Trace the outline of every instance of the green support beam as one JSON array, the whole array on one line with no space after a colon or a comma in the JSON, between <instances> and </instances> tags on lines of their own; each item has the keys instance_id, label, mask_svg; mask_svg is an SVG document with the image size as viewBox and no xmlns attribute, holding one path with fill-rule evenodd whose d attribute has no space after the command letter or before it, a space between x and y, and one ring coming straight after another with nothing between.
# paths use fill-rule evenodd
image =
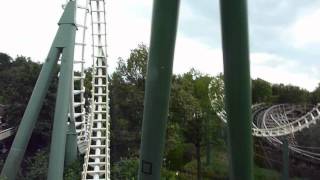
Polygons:
<instances>
[{"instance_id":1,"label":"green support beam","mask_svg":"<svg viewBox=\"0 0 320 180\"><path fill-rule=\"evenodd\" d=\"M75 123L73 122L69 122L67 126L66 142L65 157L65 165L66 167L70 165L76 160L77 160L78 155L77 142L77 136L76 132Z\"/></svg>"},{"instance_id":2,"label":"green support beam","mask_svg":"<svg viewBox=\"0 0 320 180\"><path fill-rule=\"evenodd\" d=\"M63 53L59 85L58 96L55 115L56 122L59 121L66 126L67 114L69 105L69 101L68 95L70 95L70 87L71 80L70 75L73 71L73 51L76 27L75 26L75 2L71 0L68 4L59 22L59 28L56 35L46 60L45 61L26 109L20 124L11 148L1 173L1 177L4 177L9 180L15 180L18 171L37 119L52 78L54 74L54 70L61 52ZM58 129L63 126L63 125L57 126L57 123L54 124L54 135L53 140L57 141L57 136L66 137L66 129ZM63 174L63 163L58 168L58 163L61 158L57 158L57 166L52 168L61 169ZM54 174L55 180L62 179L62 175ZM54 143L54 149L58 149L62 147L57 147L58 143ZM55 162L51 160L51 164L55 164ZM65 100L64 97L68 97ZM63 157L64 155L64 149L63 151ZM63 158L62 162L65 162Z\"/></svg>"},{"instance_id":3,"label":"green support beam","mask_svg":"<svg viewBox=\"0 0 320 180\"><path fill-rule=\"evenodd\" d=\"M229 177L233 180L253 180L253 152L251 130L251 81L250 76L249 53L248 33L247 10L247 5L246 0L220 0L222 33L223 49L224 71L225 93L225 101L228 123L228 131L229 145L231 172Z\"/></svg>"},{"instance_id":4,"label":"green support beam","mask_svg":"<svg viewBox=\"0 0 320 180\"><path fill-rule=\"evenodd\" d=\"M146 87L144 103L144 110L142 130L142 134L139 171L138 179L143 180L160 180L160 170L162 162L164 146L169 99L170 92L172 71L174 51L176 35L180 0L154 0L152 22L151 37L149 58L146 82Z\"/></svg>"},{"instance_id":5,"label":"green support beam","mask_svg":"<svg viewBox=\"0 0 320 180\"><path fill-rule=\"evenodd\" d=\"M286 136L283 141L282 147L283 157L283 170L282 168L283 172L282 179L285 180L289 180L289 154L288 141Z\"/></svg>"},{"instance_id":6,"label":"green support beam","mask_svg":"<svg viewBox=\"0 0 320 180\"><path fill-rule=\"evenodd\" d=\"M71 91L72 84L73 68L74 51L76 28L75 22L76 10L76 1L70 1L67 5L65 9L64 13L59 22L61 28L59 33L61 38L55 44L63 48L61 62L60 74L59 79L57 95L55 110L51 144L50 149L49 163L48 176L48 180L63 180L63 174L65 158L66 135L67 129L67 124Z\"/></svg>"}]
</instances>

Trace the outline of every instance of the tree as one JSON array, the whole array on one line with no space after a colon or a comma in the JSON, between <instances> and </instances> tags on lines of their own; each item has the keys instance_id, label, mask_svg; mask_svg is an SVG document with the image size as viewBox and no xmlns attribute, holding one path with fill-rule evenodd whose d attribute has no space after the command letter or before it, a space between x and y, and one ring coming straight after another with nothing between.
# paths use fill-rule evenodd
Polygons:
<instances>
[{"instance_id":1,"label":"tree","mask_svg":"<svg viewBox=\"0 0 320 180\"><path fill-rule=\"evenodd\" d=\"M111 156L113 161L132 156L138 156L139 150L141 131L141 124L143 116L144 89L148 51L145 45L139 45L136 49L132 50L130 56L126 61L119 57L118 65L115 72L112 75L110 79L110 100L111 110L110 108L111 116L111 139L112 137L111 146Z\"/></svg>"},{"instance_id":2,"label":"tree","mask_svg":"<svg viewBox=\"0 0 320 180\"><path fill-rule=\"evenodd\" d=\"M320 103L320 83L319 83L317 88L311 93L311 103L314 104Z\"/></svg>"},{"instance_id":3,"label":"tree","mask_svg":"<svg viewBox=\"0 0 320 180\"><path fill-rule=\"evenodd\" d=\"M201 177L201 146L207 146L207 152L210 151L210 146L212 143L212 137L213 128L212 124L217 122L213 122L214 119L212 115L214 113L211 107L210 101L208 95L208 86L212 79L210 76L201 74L201 73L193 69L191 69L188 73L182 74L184 75L174 77L172 89L172 94L170 103L170 107L169 124L170 126L170 121L177 122L181 125L181 130L186 143L190 143L194 145L196 151L195 155L197 162L197 169L198 179L202 178Z\"/></svg>"},{"instance_id":4,"label":"tree","mask_svg":"<svg viewBox=\"0 0 320 180\"><path fill-rule=\"evenodd\" d=\"M117 66L117 71L123 80L130 84L135 85L141 88L141 87L144 88L145 76L146 78L147 65L148 51L147 47L143 44L139 44L138 47L132 50L131 51L129 58L125 61L121 58L119 58L118 67Z\"/></svg>"},{"instance_id":5,"label":"tree","mask_svg":"<svg viewBox=\"0 0 320 180\"><path fill-rule=\"evenodd\" d=\"M42 150L35 153L35 155L28 158L27 159L25 162L25 173L23 176L26 178L20 178L22 179L26 179L26 180L30 179L35 180L42 180L47 178L47 173L49 156L48 152L46 150Z\"/></svg>"},{"instance_id":6,"label":"tree","mask_svg":"<svg viewBox=\"0 0 320 180\"><path fill-rule=\"evenodd\" d=\"M290 85L279 84L275 84L273 85L272 86L272 94L274 97L274 103L293 103L297 104L302 103L309 103L310 101L310 95L308 91L299 87Z\"/></svg>"},{"instance_id":7,"label":"tree","mask_svg":"<svg viewBox=\"0 0 320 180\"><path fill-rule=\"evenodd\" d=\"M187 122L184 130L185 136L187 142L190 142L195 145L196 150L197 170L197 179L200 180L201 178L201 144L203 137L202 139L204 132L204 116L203 111L202 113L200 109L194 109L196 110L190 112L194 114L191 114L189 115L190 117Z\"/></svg>"},{"instance_id":8,"label":"tree","mask_svg":"<svg viewBox=\"0 0 320 180\"><path fill-rule=\"evenodd\" d=\"M76 180L81 179L82 166L83 164L83 159L79 159L79 157L77 160L72 163L72 164L67 167L66 168L64 172L64 180Z\"/></svg>"},{"instance_id":9,"label":"tree","mask_svg":"<svg viewBox=\"0 0 320 180\"><path fill-rule=\"evenodd\" d=\"M4 103L6 106L4 117L5 122L12 126L18 126L22 117L40 72L42 65L31 61L31 59L23 56L18 56L17 58L13 59L7 55L0 53L0 98L0 103ZM53 115L54 113L54 108L57 84L58 80L57 76L54 76L45 99L36 124L31 137L26 153L24 157L24 161L19 172L23 173L22 176L31 177L28 179L44 179L46 174L47 153L46 150L50 142ZM10 138L8 141L4 141L7 147L10 147L11 142ZM56 74L59 67L57 65Z\"/></svg>"},{"instance_id":10,"label":"tree","mask_svg":"<svg viewBox=\"0 0 320 180\"><path fill-rule=\"evenodd\" d=\"M0 51L0 72L5 69L8 69L10 67L12 60L12 58L8 55L4 53L1 53Z\"/></svg>"},{"instance_id":11,"label":"tree","mask_svg":"<svg viewBox=\"0 0 320 180\"><path fill-rule=\"evenodd\" d=\"M138 159L123 159L113 165L111 176L112 174L112 179L120 179L133 180L137 179L137 175L139 163Z\"/></svg>"},{"instance_id":12,"label":"tree","mask_svg":"<svg viewBox=\"0 0 320 180\"><path fill-rule=\"evenodd\" d=\"M7 64L7 68L2 68L2 71L0 71L0 86L2 87L0 90L0 96L4 97L3 101L7 106L4 116L5 121L11 126L18 126L25 110L28 102L41 69L41 64L33 62L28 58L21 56L19 56L13 60L9 61L10 64ZM39 116L34 133L30 141L31 145L30 147L35 150L41 146L43 147L47 145L50 139L52 122L54 111L54 106L58 79L55 75L51 84L48 91L41 110ZM58 66L55 72L58 73Z\"/></svg>"},{"instance_id":13,"label":"tree","mask_svg":"<svg viewBox=\"0 0 320 180\"><path fill-rule=\"evenodd\" d=\"M252 101L253 105L255 103L269 102L271 101L272 91L272 87L270 83L266 81L262 80L264 79L256 78L258 79L252 80Z\"/></svg>"}]
</instances>

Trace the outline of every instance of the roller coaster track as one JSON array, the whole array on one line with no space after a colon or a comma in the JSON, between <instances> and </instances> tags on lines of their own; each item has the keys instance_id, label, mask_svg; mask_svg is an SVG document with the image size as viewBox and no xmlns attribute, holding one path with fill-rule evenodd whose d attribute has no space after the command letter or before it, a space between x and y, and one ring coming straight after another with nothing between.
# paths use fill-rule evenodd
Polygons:
<instances>
[{"instance_id":1,"label":"roller coaster track","mask_svg":"<svg viewBox=\"0 0 320 180\"><path fill-rule=\"evenodd\" d=\"M15 134L16 130L16 128L12 127L4 130L2 130L0 132L0 141L4 140L4 139L8 138L13 135Z\"/></svg>"},{"instance_id":2,"label":"roller coaster track","mask_svg":"<svg viewBox=\"0 0 320 180\"><path fill-rule=\"evenodd\" d=\"M309 127L317 122L318 118L314 117L315 119L305 120L310 113L315 114L314 111L319 110L319 104L314 107L305 105L296 105L284 104L280 104L269 107L260 112L260 117L254 118L255 121L258 122L257 125L260 129L273 129L274 127L281 126L287 127L287 126L291 127L290 132L283 136L264 136L269 142L269 143L278 148L283 144L282 139L284 138L288 139L289 145L289 149L294 152L296 157L302 158L311 162L318 162L319 164L320 158L320 153L319 148L315 147L309 147L299 146L297 141L295 139L295 133ZM302 123L298 121L303 121ZM297 126L294 125L297 124Z\"/></svg>"},{"instance_id":3,"label":"roller coaster track","mask_svg":"<svg viewBox=\"0 0 320 180\"><path fill-rule=\"evenodd\" d=\"M309 128L310 125L315 124L320 118L320 103L314 107L309 111L303 115L299 117L297 117L292 113L303 110L306 106L298 105L280 104L272 106L265 111L264 115L262 120L264 128L253 128L251 133L255 136L264 137L271 137L269 136L275 137L289 135L302 130L305 128Z\"/></svg>"},{"instance_id":4,"label":"roller coaster track","mask_svg":"<svg viewBox=\"0 0 320 180\"><path fill-rule=\"evenodd\" d=\"M300 108L305 106L297 105L281 104L272 106L265 110L265 104L258 104L252 106L252 111L254 116L259 110L260 112L263 108L265 111L263 118L259 120L264 124L258 128L257 124L254 123L258 117L254 117L252 125L252 135L259 137L273 137L284 136L295 133L295 132L303 130L305 128L309 128L310 125L315 124L320 118L320 104L317 105L304 115L298 118L294 117L288 118L287 115L289 112L293 112L297 110L301 110ZM225 122L227 122L226 117L226 113L223 109L223 111L218 113L218 116ZM280 112L283 111L283 113Z\"/></svg>"},{"instance_id":5,"label":"roller coaster track","mask_svg":"<svg viewBox=\"0 0 320 180\"><path fill-rule=\"evenodd\" d=\"M93 179L101 179L110 180L110 149L109 114L108 81L107 64L106 17L105 0L76 0L77 6L77 13L76 17L77 25L77 30L75 46L74 63L74 69L71 100L69 117L71 122L75 124L76 129L78 149L81 154L84 154L84 160L82 176L82 180ZM86 35L89 28L91 31L92 60L92 82L91 97L86 102L84 82L85 78L85 73L84 69L87 62L86 57L87 37ZM88 25L88 14L91 18L91 29Z\"/></svg>"},{"instance_id":6,"label":"roller coaster track","mask_svg":"<svg viewBox=\"0 0 320 180\"><path fill-rule=\"evenodd\" d=\"M300 105L286 104L269 105L263 103L259 104L256 104L251 107L252 111L252 135L258 137L262 137L266 138L269 143L278 148L283 144L282 139L285 138L289 141L289 149L298 154L313 160L320 161L320 152L311 151L308 147L298 146L295 137L295 133L303 130L315 124L319 121L320 117L320 104L313 106ZM223 92L224 86L223 82L221 78L216 78L209 84L209 99L210 99L212 108L216 111L218 116L223 122L227 123L227 115L224 109L224 99Z\"/></svg>"},{"instance_id":7,"label":"roller coaster track","mask_svg":"<svg viewBox=\"0 0 320 180\"><path fill-rule=\"evenodd\" d=\"M257 104L252 106L252 114L253 118L252 127L252 135L258 137L263 137L267 139L269 143L278 148L283 144L281 138L287 138L289 142L289 149L297 154L309 159L313 161L320 161L320 153L319 149L315 149L319 152L312 151L308 147L298 146L294 136L296 132L301 131L306 128L308 128L319 120L320 113L319 112L320 104L319 104L312 108L304 105L300 105L280 104L272 106L268 106L264 104ZM225 111L218 113L218 115L222 121L227 122L226 117ZM302 114L302 116L298 117L294 116L295 113Z\"/></svg>"},{"instance_id":8,"label":"roller coaster track","mask_svg":"<svg viewBox=\"0 0 320 180\"><path fill-rule=\"evenodd\" d=\"M85 91L84 82L85 77L84 66L86 62L85 56L86 44L87 46L86 39L87 21L87 17L89 10L89 8L87 0L77 0L77 27L78 29L76 35L74 62L74 68L72 90L71 94L72 94L70 102L71 102L70 107L70 112L69 114L71 121L75 123L75 129L76 127L78 149L81 154L85 153L87 148L89 139L88 138L88 127L89 115L85 109L85 100L84 95Z\"/></svg>"},{"instance_id":9,"label":"roller coaster track","mask_svg":"<svg viewBox=\"0 0 320 180\"><path fill-rule=\"evenodd\" d=\"M262 103L260 104L256 104L251 106L253 118L252 127L252 135L259 137L279 137L289 135L302 130L305 128L309 128L310 125L315 124L320 118L320 104L318 104L309 111L308 112L306 106L301 105L281 104L270 106L269 108L266 104ZM214 78L209 85L209 94L208 94L211 104L212 108L216 111L218 116L223 122L227 123L227 115L224 108L224 84L222 78ZM259 116L259 112L264 111L263 116ZM293 113L297 112L303 112L298 115Z\"/></svg>"},{"instance_id":10,"label":"roller coaster track","mask_svg":"<svg viewBox=\"0 0 320 180\"><path fill-rule=\"evenodd\" d=\"M105 0L90 0L91 26L92 33L93 61L91 100L91 112L89 138L89 144L84 159L85 162L83 168L82 179L110 179L110 151L109 147L110 141L109 122L110 116L109 118L108 77L107 68L106 33Z\"/></svg>"}]
</instances>

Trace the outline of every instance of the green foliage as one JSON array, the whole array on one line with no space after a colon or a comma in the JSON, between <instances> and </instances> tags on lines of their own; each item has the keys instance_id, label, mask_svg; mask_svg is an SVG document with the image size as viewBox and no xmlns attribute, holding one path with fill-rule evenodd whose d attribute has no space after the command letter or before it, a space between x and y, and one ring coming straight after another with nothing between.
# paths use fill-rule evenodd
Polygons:
<instances>
[{"instance_id":1,"label":"green foliage","mask_svg":"<svg viewBox=\"0 0 320 180\"><path fill-rule=\"evenodd\" d=\"M306 103L310 102L310 93L306 90L296 86L279 84L274 84L272 87L272 94L274 97L274 103L293 103L297 104L302 103Z\"/></svg>"},{"instance_id":2,"label":"green foliage","mask_svg":"<svg viewBox=\"0 0 320 180\"><path fill-rule=\"evenodd\" d=\"M11 126L16 126L19 124L28 102L32 92L39 73L41 68L40 64L32 62L30 58L28 58L21 56L19 56L13 60L9 57L10 61L5 61L5 68L0 68L0 89L0 94L2 103L6 104L7 106L4 116L5 121ZM57 77L54 77L53 80L43 104L42 110L39 116L39 121L37 122L33 137L39 135L36 145L35 150L40 146L38 145L46 146L50 138L51 128L51 120L53 117L53 113L57 83ZM9 58L1 54L0 53L0 58L4 57ZM0 61L4 61L1 58Z\"/></svg>"},{"instance_id":3,"label":"green foliage","mask_svg":"<svg viewBox=\"0 0 320 180\"><path fill-rule=\"evenodd\" d=\"M44 150L40 150L42 151L37 152L34 156L30 157L26 160L25 167L25 174L23 179L30 180L42 180L47 178L47 172L49 156L48 157L48 152Z\"/></svg>"},{"instance_id":4,"label":"green foliage","mask_svg":"<svg viewBox=\"0 0 320 180\"><path fill-rule=\"evenodd\" d=\"M229 164L227 152L225 150L219 149L217 146L213 148L213 155L212 164L211 164L208 166L203 166L203 175L209 179L226 179L229 175ZM192 165L191 163L190 165ZM186 167L187 169L187 166ZM190 170L190 167L189 168Z\"/></svg>"},{"instance_id":5,"label":"green foliage","mask_svg":"<svg viewBox=\"0 0 320 180\"><path fill-rule=\"evenodd\" d=\"M10 68L12 62L12 58L8 55L4 53L0 53L0 72L6 69ZM1 100L0 103L3 103Z\"/></svg>"},{"instance_id":6,"label":"green foliage","mask_svg":"<svg viewBox=\"0 0 320 180\"><path fill-rule=\"evenodd\" d=\"M137 178L138 167L139 167L138 159L134 158L135 159L123 159L115 163L113 167L112 166L111 176L112 174L112 179L121 179L132 180L136 180Z\"/></svg>"},{"instance_id":7,"label":"green foliage","mask_svg":"<svg viewBox=\"0 0 320 180\"><path fill-rule=\"evenodd\" d=\"M177 179L176 172L168 170L164 168L162 168L161 171L161 179L164 180L175 180Z\"/></svg>"},{"instance_id":8,"label":"green foliage","mask_svg":"<svg viewBox=\"0 0 320 180\"><path fill-rule=\"evenodd\" d=\"M81 179L81 175L83 162L79 159L77 160L70 165L70 166L65 169L64 174L64 180L79 180Z\"/></svg>"},{"instance_id":9,"label":"green foliage","mask_svg":"<svg viewBox=\"0 0 320 180\"><path fill-rule=\"evenodd\" d=\"M319 83L317 88L312 92L311 97L311 102L314 104L320 103L320 83Z\"/></svg>"},{"instance_id":10,"label":"green foliage","mask_svg":"<svg viewBox=\"0 0 320 180\"><path fill-rule=\"evenodd\" d=\"M144 89L144 83L146 75L147 69L147 65L148 51L147 47L143 44L139 44L138 47L132 50L131 51L130 55L126 62L121 58L119 58L118 66L117 69L116 73L119 73L123 79L125 81L131 84L135 85L139 87L143 87Z\"/></svg>"},{"instance_id":11,"label":"green foliage","mask_svg":"<svg viewBox=\"0 0 320 180\"><path fill-rule=\"evenodd\" d=\"M271 101L272 91L272 87L270 83L259 78L255 79L257 80L252 80L252 103L254 104L256 103L269 102Z\"/></svg>"},{"instance_id":12,"label":"green foliage","mask_svg":"<svg viewBox=\"0 0 320 180\"><path fill-rule=\"evenodd\" d=\"M212 115L216 113L212 110L208 94L208 86L212 79L210 76L201 74L201 73L193 69L192 69L187 73L179 76L175 76L173 82L172 95L171 95L169 123L170 125L170 121L176 122L180 122L181 132L184 138L184 143L192 143L195 148L195 156L197 160L198 167L198 171L200 174L201 166L201 158L200 160L201 152L201 147L206 146L208 154L206 155L210 156L210 147L214 140L216 136L217 129L214 129L220 127L215 124L221 121L213 121L217 119ZM169 168L176 169L181 168L183 164L187 163L187 161L177 161L179 162L172 167ZM182 154L177 149L172 149L168 155L171 153ZM170 158L172 159L172 155Z\"/></svg>"},{"instance_id":13,"label":"green foliage","mask_svg":"<svg viewBox=\"0 0 320 180\"><path fill-rule=\"evenodd\" d=\"M112 122L111 125L111 153L112 161L117 161L121 158L136 156L138 156L138 152L140 143L140 131L142 123L143 113L144 89L148 51L145 45L139 45L137 49L132 50L127 62L120 58L116 71L112 75L110 81L110 100L111 110L110 108Z\"/></svg>"},{"instance_id":14,"label":"green foliage","mask_svg":"<svg viewBox=\"0 0 320 180\"><path fill-rule=\"evenodd\" d=\"M166 156L166 160L164 166L169 169L172 170L179 170L183 168L183 166L192 160L192 156L195 152L194 146L191 144L187 144L183 143L185 144L178 144L168 152Z\"/></svg>"},{"instance_id":15,"label":"green foliage","mask_svg":"<svg viewBox=\"0 0 320 180\"><path fill-rule=\"evenodd\" d=\"M166 150L168 150L168 151L183 143L184 139L182 133L180 132L182 132L180 124L176 122L168 122L167 129L167 131L166 136L167 134L166 143Z\"/></svg>"},{"instance_id":16,"label":"green foliage","mask_svg":"<svg viewBox=\"0 0 320 180\"><path fill-rule=\"evenodd\" d=\"M221 112L224 108L224 83L222 74L221 74L217 76L212 78L212 80L209 85L208 90L208 95L211 102L211 108L216 112Z\"/></svg>"},{"instance_id":17,"label":"green foliage","mask_svg":"<svg viewBox=\"0 0 320 180\"><path fill-rule=\"evenodd\" d=\"M255 166L254 169L254 179L265 180L279 180L281 176L280 175L279 173L273 170L266 169L258 167Z\"/></svg>"},{"instance_id":18,"label":"green foliage","mask_svg":"<svg viewBox=\"0 0 320 180\"><path fill-rule=\"evenodd\" d=\"M24 56L18 56L15 60L10 62L6 64L5 68L0 68L0 87L4 87L0 89L0 95L4 97L4 104L9 104L13 103L26 104L31 94L39 72L40 72L40 64L32 62L30 58L22 57Z\"/></svg>"},{"instance_id":19,"label":"green foliage","mask_svg":"<svg viewBox=\"0 0 320 180\"><path fill-rule=\"evenodd\" d=\"M4 121L10 125L8 126L16 126L19 124L28 102L32 92L39 73L41 68L41 64L32 62L30 58L19 56L14 59L6 55L0 54L0 97L1 103L5 104L6 106L4 117ZM57 77L53 76L53 80L43 104L42 110L40 112L39 117L32 135L31 139L30 139L28 148L22 164L22 168L19 170L21 178L24 177L28 179L46 179L47 157L46 149L50 142L53 115L55 100L55 95L57 84ZM4 141L7 147L12 143L9 141Z\"/></svg>"}]
</instances>

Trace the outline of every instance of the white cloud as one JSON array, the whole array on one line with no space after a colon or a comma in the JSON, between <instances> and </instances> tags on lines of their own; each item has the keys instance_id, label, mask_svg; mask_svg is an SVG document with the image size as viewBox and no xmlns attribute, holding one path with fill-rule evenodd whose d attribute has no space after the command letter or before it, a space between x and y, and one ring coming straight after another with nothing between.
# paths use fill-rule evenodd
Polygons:
<instances>
[{"instance_id":1,"label":"white cloud","mask_svg":"<svg viewBox=\"0 0 320 180\"><path fill-rule=\"evenodd\" d=\"M27 1L9 1L1 2L0 20L1 24L0 33L0 51L8 53L15 58L16 54L32 57L36 61L43 61L47 54L52 41L54 35L58 27L57 24L59 16L62 10L61 5L62 1L50 1L31 0Z\"/></svg>"},{"instance_id":2,"label":"white cloud","mask_svg":"<svg viewBox=\"0 0 320 180\"><path fill-rule=\"evenodd\" d=\"M178 35L177 38L175 54L173 71L176 73L181 73L188 72L191 68L195 68L203 73L214 75L222 71L223 67L222 62L222 53L221 49L215 49L208 46L193 39Z\"/></svg>"},{"instance_id":3,"label":"white cloud","mask_svg":"<svg viewBox=\"0 0 320 180\"><path fill-rule=\"evenodd\" d=\"M130 52L129 50L136 48L139 43L149 44L151 25L151 14L152 10L151 3L141 0L139 2L135 2L130 0L124 1L109 1L107 8L107 14L108 28L107 26L108 34L108 47L109 63L111 70L115 69L117 58L121 57L125 58L129 56Z\"/></svg>"},{"instance_id":4,"label":"white cloud","mask_svg":"<svg viewBox=\"0 0 320 180\"><path fill-rule=\"evenodd\" d=\"M303 64L298 63L298 62L287 59L278 55L266 53L252 53L250 57L251 57L251 75L254 79L258 77L273 83L279 83L290 84L298 86L305 88L310 91L314 90L317 85L319 81L316 76L312 76L307 72L298 71ZM310 71L312 71L312 67L310 67Z\"/></svg>"},{"instance_id":5,"label":"white cloud","mask_svg":"<svg viewBox=\"0 0 320 180\"><path fill-rule=\"evenodd\" d=\"M310 91L314 90L317 85L319 81L316 74L319 74L316 67L307 67L309 71L301 71L300 68L303 64L300 64L299 62L287 59L279 55L275 54L261 52L255 53L255 52L250 54L251 66L251 78L261 78L266 80L272 83L281 83L294 85L299 86L305 88ZM175 56L174 63L174 73L183 73L189 71L193 67L201 72L212 75L215 75L223 71L222 50L209 47L195 40L182 36L178 36L176 46Z\"/></svg>"},{"instance_id":6,"label":"white cloud","mask_svg":"<svg viewBox=\"0 0 320 180\"><path fill-rule=\"evenodd\" d=\"M320 43L320 38L319 34L320 30L320 25L319 21L320 17L320 8L316 9L310 9L309 11L305 11L305 15L303 15L296 20L289 29L294 41L294 46L300 48L307 47L305 46L311 45L314 43Z\"/></svg>"},{"instance_id":7,"label":"white cloud","mask_svg":"<svg viewBox=\"0 0 320 180\"><path fill-rule=\"evenodd\" d=\"M66 0L55 1L47 0L30 0L26 1L5 1L1 3L2 9L0 12L0 21L2 25L0 29L0 52L5 52L14 57L19 54L31 57L34 61L43 61L47 54L55 33L58 27L57 23L62 12L61 4ZM152 1L148 0L120 0L120 1L107 1L107 34L110 71L115 69L116 62L118 57L128 57L130 50L136 48L138 44L142 42L148 45L150 37L151 21ZM198 38L193 38L183 33L188 26L182 25L181 18L191 19L198 16L187 4L182 2L181 5L179 30L177 36L174 65L173 69L174 73L183 73L188 71L193 67L204 73L215 75L223 70L221 48L217 48L221 42L213 42L212 46L201 42ZM289 83L303 87L312 90L318 83L317 77L319 77L318 66L309 67L303 72L298 70L303 63L301 59L299 63L282 57L282 55L261 52L257 53L251 53L251 71L252 77L259 77L274 83ZM302 16L290 27L288 27L289 34L293 36L297 46L303 46L315 43L320 42L320 27L317 22L320 17L320 8ZM202 35L204 29L199 29L198 35ZM90 47L87 54L90 54ZM89 55L88 61L91 62ZM90 31L87 35L90 37Z\"/></svg>"}]
</instances>

